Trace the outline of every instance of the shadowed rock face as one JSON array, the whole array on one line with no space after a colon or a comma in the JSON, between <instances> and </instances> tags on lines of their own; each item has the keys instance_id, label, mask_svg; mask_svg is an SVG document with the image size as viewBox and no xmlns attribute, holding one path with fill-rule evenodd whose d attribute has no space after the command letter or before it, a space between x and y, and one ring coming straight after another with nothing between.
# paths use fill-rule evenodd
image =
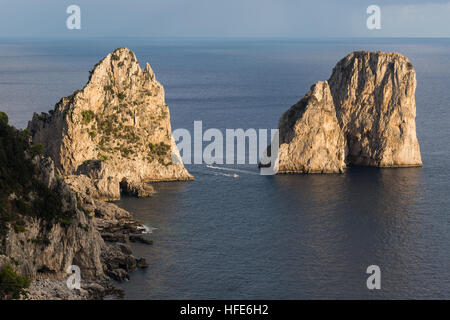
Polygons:
<instances>
[{"instance_id":1,"label":"shadowed rock face","mask_svg":"<svg viewBox=\"0 0 450 320\"><path fill-rule=\"evenodd\" d=\"M34 115L28 126L33 138L33 143L42 143L46 154L54 160L57 171L65 175L88 175L94 183L100 198L111 199L120 197L119 184L134 186L150 181L189 180L193 178L183 166L171 132L169 109L165 102L163 86L157 81L149 63L145 68L141 69L133 52L125 48L120 48L109 54L94 67L87 85L81 90L75 91L71 96L63 98L49 114ZM86 162L102 162L102 164L86 166ZM172 154L180 160L172 162Z\"/></svg>"},{"instance_id":2,"label":"shadowed rock face","mask_svg":"<svg viewBox=\"0 0 450 320\"><path fill-rule=\"evenodd\" d=\"M319 82L313 86L303 99L284 113L279 122L280 136L280 147L279 154L280 166L279 173L342 172L349 165L358 165L382 167L406 167L422 165L419 145L417 140L415 124L416 108L415 101L416 75L412 65L407 58L398 53L368 52L353 52L343 59L336 65L328 82Z\"/></svg>"},{"instance_id":3,"label":"shadowed rock face","mask_svg":"<svg viewBox=\"0 0 450 320\"><path fill-rule=\"evenodd\" d=\"M103 269L100 258L100 253L103 247L103 241L96 230L90 214L80 206L76 195L62 179L55 176L54 164L52 160L39 154L30 143L28 133L12 128L3 117L0 122L0 270L9 264L21 275L32 278L39 276L65 276L67 268L71 265L76 264L80 267L86 278L99 277L103 275ZM0 300L5 291L0 290Z\"/></svg>"},{"instance_id":4,"label":"shadowed rock face","mask_svg":"<svg viewBox=\"0 0 450 320\"><path fill-rule=\"evenodd\" d=\"M107 275L119 280L129 277L129 273L135 269L148 266L144 258L136 259L126 243L129 238L150 244L151 240L145 239L140 233L144 230L144 226L133 219L131 214L113 204L92 199L95 194L84 189L75 189L66 183L67 177L58 177L55 173L54 163L50 158L41 155L41 147L31 145L28 133L9 126L6 115L0 111L0 270L9 265L19 275L31 278L33 282L28 290L30 299L98 299L108 294L117 292L109 282ZM68 274L68 268L75 265L80 268L84 288L77 291L70 290L66 285ZM0 299L11 297L12 291L6 287L0 290ZM87 176L81 175L78 177L90 180ZM117 245L117 241L124 242Z\"/></svg>"}]
</instances>

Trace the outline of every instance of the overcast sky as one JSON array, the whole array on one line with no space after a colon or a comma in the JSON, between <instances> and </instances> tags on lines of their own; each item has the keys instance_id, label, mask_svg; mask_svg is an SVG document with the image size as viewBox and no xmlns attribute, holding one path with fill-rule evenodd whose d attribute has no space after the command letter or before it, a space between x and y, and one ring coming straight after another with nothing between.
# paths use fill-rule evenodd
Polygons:
<instances>
[{"instance_id":1,"label":"overcast sky","mask_svg":"<svg viewBox=\"0 0 450 320\"><path fill-rule=\"evenodd\" d=\"M121 0L0 0L0 37L32 37L113 36L188 37L293 37L308 38L343 37L450 37L450 0L426 0L326 0L305 1L301 0ZM67 14L65 9L72 4L77 4L81 9L81 30L67 30L66 25ZM366 26L367 15L366 8L373 3L381 7L381 30L368 30Z\"/></svg>"}]
</instances>

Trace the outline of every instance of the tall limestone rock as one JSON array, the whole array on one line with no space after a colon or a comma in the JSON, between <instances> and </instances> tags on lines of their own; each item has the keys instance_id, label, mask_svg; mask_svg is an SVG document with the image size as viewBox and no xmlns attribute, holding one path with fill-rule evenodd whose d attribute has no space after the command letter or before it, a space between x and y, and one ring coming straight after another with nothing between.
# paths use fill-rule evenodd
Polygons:
<instances>
[{"instance_id":1,"label":"tall limestone rock","mask_svg":"<svg viewBox=\"0 0 450 320\"><path fill-rule=\"evenodd\" d=\"M402 167L421 166L422 164L415 123L416 109L415 101L416 75L412 65L406 57L397 53L371 52L353 52L337 63L328 82L318 82L304 98L285 113L279 121L280 137L279 159L280 163L279 173L341 172L349 165L357 165L383 167Z\"/></svg>"},{"instance_id":2,"label":"tall limestone rock","mask_svg":"<svg viewBox=\"0 0 450 320\"><path fill-rule=\"evenodd\" d=\"M345 169L345 140L336 115L330 90L327 82L317 82L305 96L305 97L283 114L279 122L280 133L279 164L281 171L285 173L293 172L318 173L322 172L326 173L339 172Z\"/></svg>"},{"instance_id":3,"label":"tall limestone rock","mask_svg":"<svg viewBox=\"0 0 450 320\"><path fill-rule=\"evenodd\" d=\"M43 144L45 153L53 159L57 171L69 177L68 182L75 185L86 183L79 176L87 177L93 182L98 198L112 200L120 197L119 183L126 191L140 195L151 193L151 187L142 187L143 183L155 181L191 180L192 176L187 172L182 163L172 135L168 106L165 102L163 86L157 81L149 63L145 68L141 69L133 52L126 48L121 48L113 51L95 66L85 87L62 99L49 114L35 114L28 126L33 138L33 143ZM171 161L175 156L178 161Z\"/></svg>"},{"instance_id":4,"label":"tall limestone rock","mask_svg":"<svg viewBox=\"0 0 450 320\"><path fill-rule=\"evenodd\" d=\"M348 160L350 164L383 167L422 166L420 149L417 138L415 121L416 113L415 95L416 83L416 74L412 65L406 57L398 53L368 52L356 52L347 56L336 65L330 78L329 83L340 124L347 136L348 154Z\"/></svg>"}]
</instances>

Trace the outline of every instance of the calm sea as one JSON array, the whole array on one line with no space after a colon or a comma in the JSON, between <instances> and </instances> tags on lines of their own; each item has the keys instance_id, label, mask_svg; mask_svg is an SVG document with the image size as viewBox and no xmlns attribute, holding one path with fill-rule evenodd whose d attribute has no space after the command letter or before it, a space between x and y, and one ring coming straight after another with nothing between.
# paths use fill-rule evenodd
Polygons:
<instances>
[{"instance_id":1,"label":"calm sea","mask_svg":"<svg viewBox=\"0 0 450 320\"><path fill-rule=\"evenodd\" d=\"M34 112L48 111L62 97L83 86L93 65L116 47L126 46L134 51L142 65L148 61L166 90L173 128L193 129L193 120L203 120L203 128L275 128L281 113L299 100L316 81L328 79L336 62L350 52L356 50L398 51L409 57L417 72L417 131L422 153L424 168L400 169L353 168L340 175L259 176L254 166L233 166L250 172L238 172L237 179L223 174L228 172L199 165L187 166L197 180L186 183L162 183L156 185L157 195L147 199L123 198L118 204L132 212L136 218L153 228L154 246L134 245L136 256L145 256L151 267L134 272L131 281L120 284L129 299L200 299L421 298L450 298L450 144L450 39L331 40L324 41L278 40L189 40L131 39L52 40L0 40L0 109L8 113L12 124L24 128ZM366 288L366 267L377 264L381 269L381 290L371 291Z\"/></svg>"}]
</instances>

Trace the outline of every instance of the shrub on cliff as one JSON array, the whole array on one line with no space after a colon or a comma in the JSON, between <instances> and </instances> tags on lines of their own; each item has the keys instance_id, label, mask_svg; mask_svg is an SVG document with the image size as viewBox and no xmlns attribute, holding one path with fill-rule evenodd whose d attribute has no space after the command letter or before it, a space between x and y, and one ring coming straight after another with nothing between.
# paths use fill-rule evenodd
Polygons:
<instances>
[{"instance_id":1,"label":"shrub on cliff","mask_svg":"<svg viewBox=\"0 0 450 320\"><path fill-rule=\"evenodd\" d=\"M4 268L0 270L0 299L18 299L22 296L27 294L24 289L28 288L30 284L30 280L28 278L18 275L8 263Z\"/></svg>"},{"instance_id":2,"label":"shrub on cliff","mask_svg":"<svg viewBox=\"0 0 450 320\"><path fill-rule=\"evenodd\" d=\"M36 144L31 147L31 154L33 157L37 155L42 155L43 153L43 145L41 144Z\"/></svg>"},{"instance_id":3,"label":"shrub on cliff","mask_svg":"<svg viewBox=\"0 0 450 320\"><path fill-rule=\"evenodd\" d=\"M4 119L0 121L0 199L14 192L29 190L33 181L34 167L30 158L27 154L31 148L29 134L25 131L21 131L9 126L3 115L0 114L0 118Z\"/></svg>"},{"instance_id":4,"label":"shrub on cliff","mask_svg":"<svg viewBox=\"0 0 450 320\"><path fill-rule=\"evenodd\" d=\"M93 112L90 110L85 110L83 111L82 112L83 124L87 125L88 124L93 120L95 116Z\"/></svg>"},{"instance_id":5,"label":"shrub on cliff","mask_svg":"<svg viewBox=\"0 0 450 320\"><path fill-rule=\"evenodd\" d=\"M6 113L0 111L0 122L7 124L8 124L8 117Z\"/></svg>"},{"instance_id":6,"label":"shrub on cliff","mask_svg":"<svg viewBox=\"0 0 450 320\"><path fill-rule=\"evenodd\" d=\"M68 219L74 212L67 212L63 210L63 199L58 185L51 189L44 185L35 178L36 168L32 161L32 157L41 154L43 150L42 145L31 146L29 132L26 130L18 130L8 124L7 115L0 111L0 250L2 245L1 241L8 229L8 224L15 228L13 230L22 230L21 226L23 216L33 216L41 219L46 222L48 227L62 219Z\"/></svg>"}]
</instances>

